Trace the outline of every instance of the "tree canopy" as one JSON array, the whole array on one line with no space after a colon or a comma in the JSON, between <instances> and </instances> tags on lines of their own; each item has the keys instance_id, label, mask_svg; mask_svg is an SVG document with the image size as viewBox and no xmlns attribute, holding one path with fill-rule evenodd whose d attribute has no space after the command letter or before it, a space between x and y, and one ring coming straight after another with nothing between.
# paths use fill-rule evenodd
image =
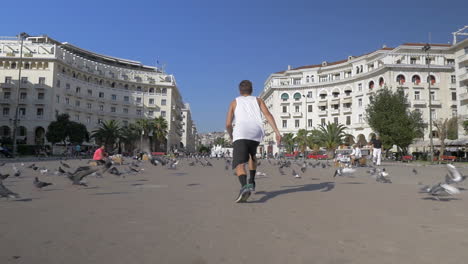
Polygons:
<instances>
[{"instance_id":1,"label":"tree canopy","mask_svg":"<svg viewBox=\"0 0 468 264\"><path fill-rule=\"evenodd\" d=\"M61 142L66 143L68 142L76 144L80 144L85 141L89 141L89 134L87 130L85 125L69 120L69 115L64 113L56 116L56 121L51 122L47 128L46 137L48 141L54 144Z\"/></svg>"},{"instance_id":2,"label":"tree canopy","mask_svg":"<svg viewBox=\"0 0 468 264\"><path fill-rule=\"evenodd\" d=\"M366 109L366 115L367 121L371 128L379 134L385 145L395 145L405 152L414 139L422 136L425 126L420 113L416 111L410 111L408 101L402 89L398 88L395 92L385 86L384 88L378 91L375 96L371 99L370 103Z\"/></svg>"}]
</instances>

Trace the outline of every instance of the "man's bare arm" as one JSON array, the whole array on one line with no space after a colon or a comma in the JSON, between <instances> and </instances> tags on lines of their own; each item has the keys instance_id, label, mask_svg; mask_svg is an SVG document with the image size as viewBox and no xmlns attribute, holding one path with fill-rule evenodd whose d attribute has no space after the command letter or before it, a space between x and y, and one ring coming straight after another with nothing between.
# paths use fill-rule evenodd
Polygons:
<instances>
[{"instance_id":1,"label":"man's bare arm","mask_svg":"<svg viewBox=\"0 0 468 264\"><path fill-rule=\"evenodd\" d=\"M271 114L267 107L262 99L258 98L257 97L258 104L259 102L260 109L270 125L273 129L276 135L277 144L280 144L281 140L281 135L278 129L275 121L273 116Z\"/></svg>"},{"instance_id":2,"label":"man's bare arm","mask_svg":"<svg viewBox=\"0 0 468 264\"><path fill-rule=\"evenodd\" d=\"M226 119L226 129L229 135L231 140L233 139L233 128L232 124L234 116L234 113L236 105L236 100L232 101L229 107L229 108Z\"/></svg>"}]
</instances>

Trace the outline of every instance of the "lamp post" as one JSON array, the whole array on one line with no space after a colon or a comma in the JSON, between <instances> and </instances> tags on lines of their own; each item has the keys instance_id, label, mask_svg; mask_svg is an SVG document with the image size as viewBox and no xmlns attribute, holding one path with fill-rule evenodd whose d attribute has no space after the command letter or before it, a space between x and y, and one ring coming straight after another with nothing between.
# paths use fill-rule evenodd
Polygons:
<instances>
[{"instance_id":1,"label":"lamp post","mask_svg":"<svg viewBox=\"0 0 468 264\"><path fill-rule=\"evenodd\" d=\"M431 48L430 44L428 43L421 49L425 52L426 56L426 62L428 70L428 84L429 104L429 126L430 134L429 132L430 144L430 159L431 163L433 162L434 158L434 151L432 125L432 103L431 88L431 84L430 65L428 58L428 53Z\"/></svg>"},{"instance_id":2,"label":"lamp post","mask_svg":"<svg viewBox=\"0 0 468 264\"><path fill-rule=\"evenodd\" d=\"M13 122L13 157L16 157L17 153L17 131L19 119L19 101L20 97L21 79L22 61L23 43L24 39L28 36L25 32L23 32L18 35L18 37L20 41L20 53L18 71L18 84L17 88L16 101L15 116Z\"/></svg>"}]
</instances>

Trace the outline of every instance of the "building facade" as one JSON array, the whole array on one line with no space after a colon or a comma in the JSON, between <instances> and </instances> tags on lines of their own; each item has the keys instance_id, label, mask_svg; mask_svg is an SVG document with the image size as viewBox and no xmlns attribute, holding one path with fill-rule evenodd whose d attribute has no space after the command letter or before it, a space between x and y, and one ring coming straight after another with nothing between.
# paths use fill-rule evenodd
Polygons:
<instances>
[{"instance_id":1,"label":"building facade","mask_svg":"<svg viewBox=\"0 0 468 264\"><path fill-rule=\"evenodd\" d=\"M196 140L197 130L194 122L193 122L189 103L185 103L184 107L182 110L182 115L183 119L182 126L183 127L182 140L183 149L187 152L191 153L195 152L197 148L196 144Z\"/></svg>"},{"instance_id":2,"label":"building facade","mask_svg":"<svg viewBox=\"0 0 468 264\"><path fill-rule=\"evenodd\" d=\"M407 96L411 110L416 110L421 112L425 122L428 122L431 113L433 120L441 118L450 118L456 116L466 119L468 114L467 107L467 39L455 45L445 44L432 44L431 49L426 52L422 50L425 44L417 43L407 43L394 48L385 47L361 56L350 56L346 59L334 62L325 61L320 64L294 68L288 67L288 70L271 74L264 84L264 89L260 95L274 116L281 133L296 133L300 129L312 129L328 122L333 122L343 124L348 128L347 132L355 137L355 141L362 140L369 141L375 134L366 122L365 117L365 110L374 94L385 86L392 89L402 88ZM274 141L275 136L270 126L265 125L265 137L260 149L272 153L277 153L278 149ZM422 141L428 144L430 131L426 128L426 134ZM463 130L459 128L459 137L465 137ZM429 97L431 97L431 105L429 109ZM433 127L433 135L437 136Z\"/></svg>"},{"instance_id":3,"label":"building facade","mask_svg":"<svg viewBox=\"0 0 468 264\"><path fill-rule=\"evenodd\" d=\"M2 111L0 118L0 136L5 137L12 137L16 106L19 108L17 138L19 143L36 144L47 143L45 133L50 122L54 121L57 113L68 113L71 120L85 124L89 132L97 128L100 123L107 120L116 120L125 126L140 118L164 117L168 123L168 135L165 147L167 151L179 147L183 134L183 101L173 75L167 74L158 68L144 65L139 62L107 56L85 50L68 43L59 42L46 36L28 36L22 43L16 38L0 38L0 100ZM21 66L21 76L19 80L19 70Z\"/></svg>"}]
</instances>

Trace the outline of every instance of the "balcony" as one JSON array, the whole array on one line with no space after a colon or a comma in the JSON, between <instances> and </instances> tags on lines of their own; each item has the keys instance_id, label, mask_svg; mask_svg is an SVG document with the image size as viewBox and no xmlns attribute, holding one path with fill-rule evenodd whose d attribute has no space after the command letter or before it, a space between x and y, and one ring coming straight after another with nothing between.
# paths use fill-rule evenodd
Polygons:
<instances>
[{"instance_id":1,"label":"balcony","mask_svg":"<svg viewBox=\"0 0 468 264\"><path fill-rule=\"evenodd\" d=\"M426 102L425 100L417 99L418 100L413 100L412 102L413 106L426 106Z\"/></svg>"},{"instance_id":2,"label":"balcony","mask_svg":"<svg viewBox=\"0 0 468 264\"><path fill-rule=\"evenodd\" d=\"M463 81L468 80L468 71L463 74L461 76L460 74L459 81Z\"/></svg>"},{"instance_id":3,"label":"balcony","mask_svg":"<svg viewBox=\"0 0 468 264\"><path fill-rule=\"evenodd\" d=\"M42 99L35 99L33 102L34 104L39 105L44 105L46 102L46 100Z\"/></svg>"},{"instance_id":4,"label":"balcony","mask_svg":"<svg viewBox=\"0 0 468 264\"><path fill-rule=\"evenodd\" d=\"M352 109L350 108L345 108L347 107L343 108L343 113L351 113L352 111Z\"/></svg>"},{"instance_id":5,"label":"balcony","mask_svg":"<svg viewBox=\"0 0 468 264\"><path fill-rule=\"evenodd\" d=\"M326 116L327 114L327 110L319 110L318 114L320 115L318 116Z\"/></svg>"},{"instance_id":6,"label":"balcony","mask_svg":"<svg viewBox=\"0 0 468 264\"><path fill-rule=\"evenodd\" d=\"M294 112L293 115L293 117L302 117L302 115L303 117L302 112Z\"/></svg>"},{"instance_id":7,"label":"balcony","mask_svg":"<svg viewBox=\"0 0 468 264\"><path fill-rule=\"evenodd\" d=\"M37 89L46 89L49 87L45 84L34 84L34 88ZM23 84L22 85L23 87Z\"/></svg>"},{"instance_id":8,"label":"balcony","mask_svg":"<svg viewBox=\"0 0 468 264\"><path fill-rule=\"evenodd\" d=\"M330 111L332 115L338 115L340 113L340 109L331 109Z\"/></svg>"},{"instance_id":9,"label":"balcony","mask_svg":"<svg viewBox=\"0 0 468 264\"><path fill-rule=\"evenodd\" d=\"M441 105L441 101L439 100L431 100L431 106L440 106Z\"/></svg>"},{"instance_id":10,"label":"balcony","mask_svg":"<svg viewBox=\"0 0 468 264\"><path fill-rule=\"evenodd\" d=\"M468 54L466 53L464 54L463 54L458 57L457 58L458 62L457 60L457 63L461 63L466 62L468 61Z\"/></svg>"},{"instance_id":11,"label":"balcony","mask_svg":"<svg viewBox=\"0 0 468 264\"><path fill-rule=\"evenodd\" d=\"M464 103L468 102L468 92L464 92L466 93L461 93L460 96L459 94L460 102L466 102Z\"/></svg>"},{"instance_id":12,"label":"balcony","mask_svg":"<svg viewBox=\"0 0 468 264\"><path fill-rule=\"evenodd\" d=\"M291 114L287 112L285 114L284 112L280 114L280 117L284 118L288 118L292 115Z\"/></svg>"},{"instance_id":13,"label":"balcony","mask_svg":"<svg viewBox=\"0 0 468 264\"><path fill-rule=\"evenodd\" d=\"M13 88L16 86L12 83L1 83L0 86L0 88Z\"/></svg>"}]
</instances>

